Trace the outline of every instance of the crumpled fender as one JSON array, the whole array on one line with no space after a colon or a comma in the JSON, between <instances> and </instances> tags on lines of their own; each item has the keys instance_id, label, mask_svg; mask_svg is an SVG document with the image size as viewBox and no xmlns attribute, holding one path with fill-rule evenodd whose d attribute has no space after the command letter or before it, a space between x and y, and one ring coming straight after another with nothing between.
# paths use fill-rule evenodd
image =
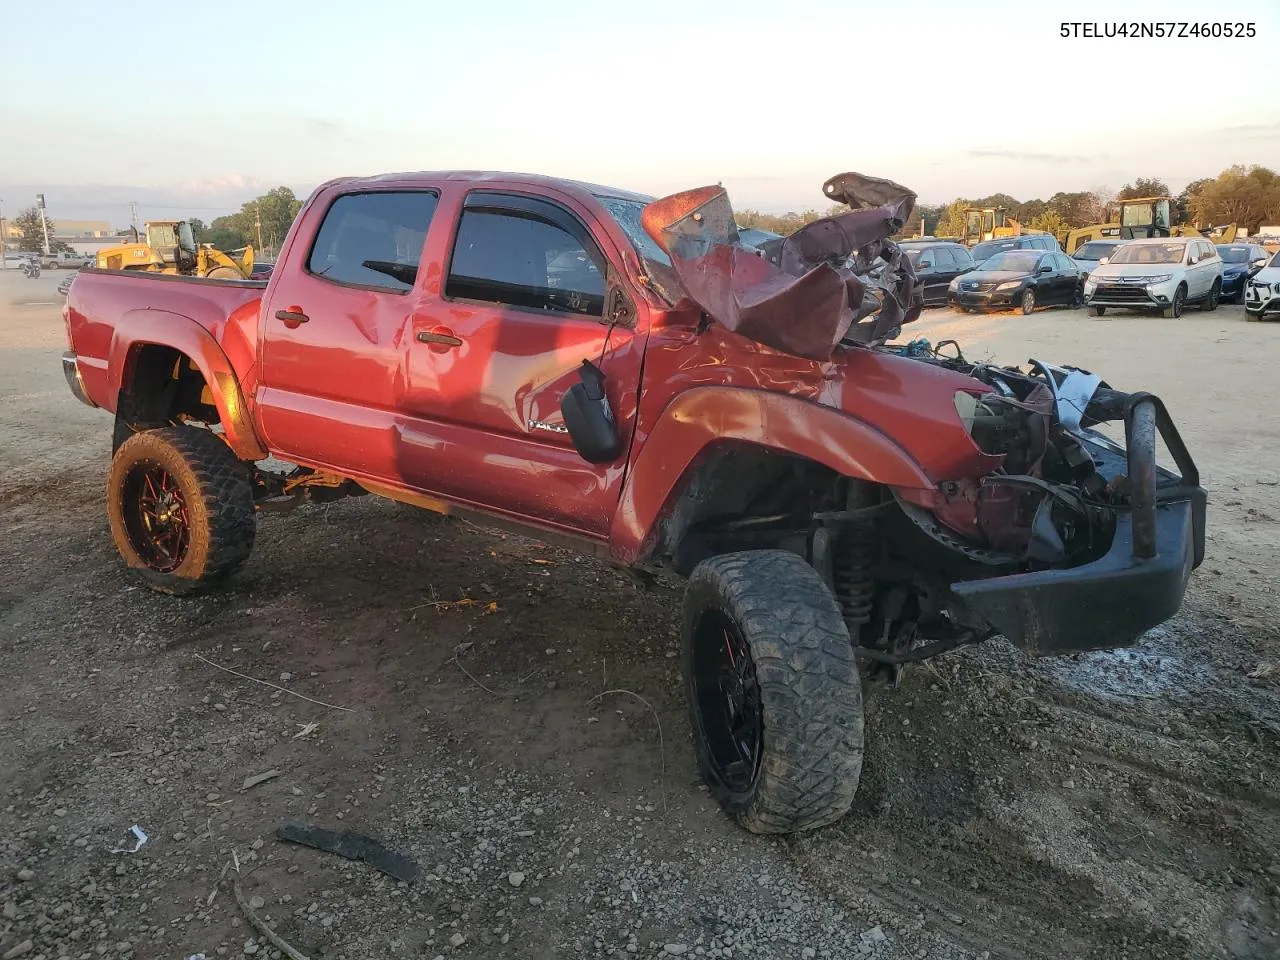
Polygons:
<instances>
[{"instance_id":1,"label":"crumpled fender","mask_svg":"<svg viewBox=\"0 0 1280 960\"><path fill-rule=\"evenodd\" d=\"M266 458L267 451L254 430L240 385L230 361L209 332L195 321L176 313L147 309L137 309L125 313L114 326L107 363L109 398L92 398L106 409L115 410L120 389L131 381L140 347L150 344L170 347L184 353L200 371L208 386L225 432L225 440L240 459L253 461Z\"/></svg>"},{"instance_id":2,"label":"crumpled fender","mask_svg":"<svg viewBox=\"0 0 1280 960\"><path fill-rule=\"evenodd\" d=\"M625 563L635 563L644 553L659 522L680 495L686 473L703 453L721 442L743 442L811 459L844 475L901 488L931 489L936 485L918 462L886 435L865 422L834 409L793 396L762 390L706 385L683 392L667 406L646 438L627 476L610 535L610 552Z\"/></svg>"}]
</instances>

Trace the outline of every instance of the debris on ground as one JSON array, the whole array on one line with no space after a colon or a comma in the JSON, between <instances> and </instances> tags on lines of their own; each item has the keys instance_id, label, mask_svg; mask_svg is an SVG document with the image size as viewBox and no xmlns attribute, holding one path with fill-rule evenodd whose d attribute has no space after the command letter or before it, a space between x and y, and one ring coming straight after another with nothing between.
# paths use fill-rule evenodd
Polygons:
<instances>
[{"instance_id":1,"label":"debris on ground","mask_svg":"<svg viewBox=\"0 0 1280 960\"><path fill-rule=\"evenodd\" d=\"M136 824L131 827L130 831L135 839L132 847L125 846L112 848L110 852L132 854L137 852L149 839L147 834Z\"/></svg>"},{"instance_id":2,"label":"debris on ground","mask_svg":"<svg viewBox=\"0 0 1280 960\"><path fill-rule=\"evenodd\" d=\"M336 854L347 859L364 861L387 875L406 882L412 882L418 876L418 866L410 858L389 850L375 839L349 831L337 832L313 826L294 824L284 824L276 830L277 837L281 840Z\"/></svg>"},{"instance_id":3,"label":"debris on ground","mask_svg":"<svg viewBox=\"0 0 1280 960\"><path fill-rule=\"evenodd\" d=\"M242 793L256 786L276 778L282 775L282 771L278 769L273 769L262 773L248 777L244 781L241 788Z\"/></svg>"}]
</instances>

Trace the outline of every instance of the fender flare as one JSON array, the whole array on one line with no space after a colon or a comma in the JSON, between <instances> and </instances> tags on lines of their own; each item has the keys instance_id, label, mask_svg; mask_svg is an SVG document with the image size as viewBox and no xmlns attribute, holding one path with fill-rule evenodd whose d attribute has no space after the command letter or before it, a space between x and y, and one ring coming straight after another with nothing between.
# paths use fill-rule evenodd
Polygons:
<instances>
[{"instance_id":1,"label":"fender flare","mask_svg":"<svg viewBox=\"0 0 1280 960\"><path fill-rule=\"evenodd\" d=\"M683 489L684 478L706 451L725 441L746 443L813 460L843 475L901 488L932 489L937 485L924 468L892 439L872 425L846 413L798 397L761 390L706 385L683 392L665 408L646 438L628 473L610 534L610 552L624 563L635 563L644 555L664 515L672 508Z\"/></svg>"},{"instance_id":2,"label":"fender flare","mask_svg":"<svg viewBox=\"0 0 1280 960\"><path fill-rule=\"evenodd\" d=\"M224 439L240 459L251 461L266 458L267 450L256 434L234 369L226 355L208 331L190 318L171 312L144 308L129 311L120 318L113 331L108 357L110 399L115 410L120 391L132 379L134 366L140 347L154 345L175 349L187 356L203 376L213 398L224 433Z\"/></svg>"}]
</instances>

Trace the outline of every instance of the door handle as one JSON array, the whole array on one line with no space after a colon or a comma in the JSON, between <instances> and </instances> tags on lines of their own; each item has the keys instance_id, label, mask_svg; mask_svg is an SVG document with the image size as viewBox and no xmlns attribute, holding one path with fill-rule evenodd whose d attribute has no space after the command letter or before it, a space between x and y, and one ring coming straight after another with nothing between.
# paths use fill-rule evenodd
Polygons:
<instances>
[{"instance_id":1,"label":"door handle","mask_svg":"<svg viewBox=\"0 0 1280 960\"><path fill-rule=\"evenodd\" d=\"M309 321L309 317L298 307L289 307L291 308L277 310L275 314L276 318L282 321L287 325L292 327Z\"/></svg>"},{"instance_id":2,"label":"door handle","mask_svg":"<svg viewBox=\"0 0 1280 960\"><path fill-rule=\"evenodd\" d=\"M441 345L451 347L461 346L463 341L449 332L443 331L433 331L429 332L421 332L417 333L416 337L419 342L437 345Z\"/></svg>"}]
</instances>

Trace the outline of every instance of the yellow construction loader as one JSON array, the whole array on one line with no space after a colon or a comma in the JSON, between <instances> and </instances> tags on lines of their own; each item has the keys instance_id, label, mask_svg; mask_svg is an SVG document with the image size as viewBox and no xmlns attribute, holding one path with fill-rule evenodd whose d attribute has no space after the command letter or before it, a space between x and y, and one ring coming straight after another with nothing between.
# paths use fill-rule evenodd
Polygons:
<instances>
[{"instance_id":1,"label":"yellow construction loader","mask_svg":"<svg viewBox=\"0 0 1280 960\"><path fill-rule=\"evenodd\" d=\"M1005 207L992 207L988 208L968 207L965 211L965 225L961 241L967 246L971 247L979 243L1003 237L1020 236L1024 231L1020 222L1007 215Z\"/></svg>"},{"instance_id":2,"label":"yellow construction loader","mask_svg":"<svg viewBox=\"0 0 1280 960\"><path fill-rule=\"evenodd\" d=\"M1171 197L1136 198L1117 201L1108 223L1092 225L1070 230L1062 240L1063 249L1070 256L1084 243L1105 238L1125 240L1158 237L1202 237L1224 244L1234 243L1237 233L1237 224L1232 224L1200 230L1190 224L1170 225Z\"/></svg>"},{"instance_id":3,"label":"yellow construction loader","mask_svg":"<svg viewBox=\"0 0 1280 960\"><path fill-rule=\"evenodd\" d=\"M196 244L190 221L147 221L144 226L145 237L135 232L130 242L101 250L97 253L96 266L100 269L135 270L223 279L248 280L253 268L253 249L248 245L238 260L208 244Z\"/></svg>"}]
</instances>

